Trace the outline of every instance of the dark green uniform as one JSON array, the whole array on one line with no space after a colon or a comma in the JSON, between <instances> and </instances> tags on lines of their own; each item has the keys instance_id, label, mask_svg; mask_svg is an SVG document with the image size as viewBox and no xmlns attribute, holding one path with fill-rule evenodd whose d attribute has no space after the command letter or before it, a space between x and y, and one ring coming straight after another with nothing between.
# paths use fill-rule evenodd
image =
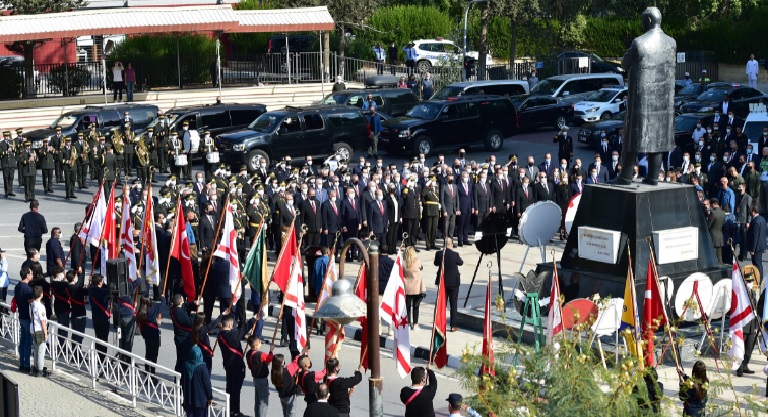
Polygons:
<instances>
[{"instance_id":1,"label":"dark green uniform","mask_svg":"<svg viewBox=\"0 0 768 417\"><path fill-rule=\"evenodd\" d=\"M89 155L88 162L89 160L88 168L90 172L90 180L99 180L97 173L97 169L100 168L99 163L101 159L96 159L93 153L93 148L99 145L99 135L96 131L94 125L88 133L86 140L86 142L88 149L87 151Z\"/></svg>"},{"instance_id":2,"label":"dark green uniform","mask_svg":"<svg viewBox=\"0 0 768 417\"><path fill-rule=\"evenodd\" d=\"M1 143L0 141L0 163L2 166L3 172L5 196L7 197L16 195L13 192L13 181L16 170L18 166L16 151L16 147L13 140L12 141L9 133Z\"/></svg>"},{"instance_id":3,"label":"dark green uniform","mask_svg":"<svg viewBox=\"0 0 768 417\"><path fill-rule=\"evenodd\" d=\"M75 198L74 193L76 169L77 159L78 155L75 147L71 145L69 139L67 139L66 143L60 154L64 171L65 189L65 197L68 199Z\"/></svg>"},{"instance_id":4,"label":"dark green uniform","mask_svg":"<svg viewBox=\"0 0 768 417\"><path fill-rule=\"evenodd\" d=\"M433 248L437 248L435 244L438 222L440 211L440 206L437 186L433 184L431 187L425 187L422 198L424 203L423 213L425 221L425 237L427 250Z\"/></svg>"},{"instance_id":5,"label":"dark green uniform","mask_svg":"<svg viewBox=\"0 0 768 417\"><path fill-rule=\"evenodd\" d=\"M61 133L60 128L57 128L55 135L51 137L50 142L50 146L54 148L55 154L56 166L55 170L56 178L56 183L64 183L63 168L61 162L60 153L59 155L61 149L64 145L65 138Z\"/></svg>"},{"instance_id":6,"label":"dark green uniform","mask_svg":"<svg viewBox=\"0 0 768 417\"><path fill-rule=\"evenodd\" d=\"M109 193L113 182L116 178L118 166L116 156L112 151L108 151L103 155L102 160L102 168L103 172L104 184L105 195Z\"/></svg>"},{"instance_id":7,"label":"dark green uniform","mask_svg":"<svg viewBox=\"0 0 768 417\"><path fill-rule=\"evenodd\" d=\"M23 184L22 165L19 156L20 151L23 149L23 143L25 139L22 135L22 129L16 129L17 136L12 140L15 146L16 152L16 158L18 174L18 186L22 188Z\"/></svg>"},{"instance_id":8,"label":"dark green uniform","mask_svg":"<svg viewBox=\"0 0 768 417\"><path fill-rule=\"evenodd\" d=\"M25 142L26 147L21 151L20 156L22 163L22 174L24 178L25 201L29 202L35 199L35 186L37 170L36 166L37 158L35 152L30 149L29 142Z\"/></svg>"},{"instance_id":9,"label":"dark green uniform","mask_svg":"<svg viewBox=\"0 0 768 417\"><path fill-rule=\"evenodd\" d=\"M42 146L38 150L38 158L40 167L42 171L42 179L44 191L46 194L53 193L52 187L53 181L53 175L56 165L55 153L52 147L50 147L46 140L44 141Z\"/></svg>"},{"instance_id":10,"label":"dark green uniform","mask_svg":"<svg viewBox=\"0 0 768 417\"><path fill-rule=\"evenodd\" d=\"M87 189L86 182L87 175L90 162L88 147L87 143L83 137L79 137L77 142L72 145L77 150L78 156L76 164L76 178L79 189Z\"/></svg>"}]
</instances>

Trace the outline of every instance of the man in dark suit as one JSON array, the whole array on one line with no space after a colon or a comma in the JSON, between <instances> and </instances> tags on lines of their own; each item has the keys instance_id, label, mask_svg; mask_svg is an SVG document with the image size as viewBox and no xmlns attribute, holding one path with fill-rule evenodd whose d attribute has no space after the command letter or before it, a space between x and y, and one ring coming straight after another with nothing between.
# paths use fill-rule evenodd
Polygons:
<instances>
[{"instance_id":1,"label":"man in dark suit","mask_svg":"<svg viewBox=\"0 0 768 417\"><path fill-rule=\"evenodd\" d=\"M316 386L315 394L317 398L317 401L307 405L307 407L303 415L305 417L339 417L339 413L337 409L328 403L329 389L326 383L321 383Z\"/></svg>"},{"instance_id":2,"label":"man in dark suit","mask_svg":"<svg viewBox=\"0 0 768 417\"><path fill-rule=\"evenodd\" d=\"M603 160L601 154L595 154L593 163L589 165L588 170L590 173L594 167L597 177L597 183L604 183L608 182L610 177L608 171L609 171L608 167L603 165L602 162ZM610 153L608 157L610 159Z\"/></svg>"},{"instance_id":3,"label":"man in dark suit","mask_svg":"<svg viewBox=\"0 0 768 417\"><path fill-rule=\"evenodd\" d=\"M402 190L402 208L403 232L408 234L405 245L415 246L418 240L420 214L421 206L421 191L415 183L415 175L408 180L407 187Z\"/></svg>"},{"instance_id":4,"label":"man in dark suit","mask_svg":"<svg viewBox=\"0 0 768 417\"><path fill-rule=\"evenodd\" d=\"M491 192L490 187L487 182L487 173L483 171L479 174L477 183L473 187L474 191L473 198L473 203L477 224L475 228L476 230L482 222L487 218L490 213L491 208L490 206Z\"/></svg>"},{"instance_id":5,"label":"man in dark suit","mask_svg":"<svg viewBox=\"0 0 768 417\"><path fill-rule=\"evenodd\" d=\"M620 155L617 150L613 150L610 161L608 164L608 169L609 179L611 180L615 179L618 175L620 166L619 159Z\"/></svg>"},{"instance_id":6,"label":"man in dark suit","mask_svg":"<svg viewBox=\"0 0 768 417\"><path fill-rule=\"evenodd\" d=\"M321 239L321 245L331 247L334 241L336 233L341 229L341 222L340 213L341 207L335 190L329 188L328 192L329 198L321 205L323 232ZM337 248L341 247L340 243Z\"/></svg>"},{"instance_id":7,"label":"man in dark suit","mask_svg":"<svg viewBox=\"0 0 768 417\"><path fill-rule=\"evenodd\" d=\"M458 195L458 189L454 182L454 175L452 171L447 174L447 182L440 187L440 198L442 221L441 219L444 236L453 237L456 220L456 216L461 214L459 207L457 193Z\"/></svg>"},{"instance_id":8,"label":"man in dark suit","mask_svg":"<svg viewBox=\"0 0 768 417\"><path fill-rule=\"evenodd\" d=\"M549 184L548 179L546 173L542 171L539 177L539 182L535 184L534 188L535 192L535 202L544 201L550 201L554 200L554 190L552 184Z\"/></svg>"},{"instance_id":9,"label":"man in dark suit","mask_svg":"<svg viewBox=\"0 0 768 417\"><path fill-rule=\"evenodd\" d=\"M375 191L376 195L376 199L370 203L366 211L367 213L367 222L369 230L375 234L377 240L381 246L385 246L385 233L387 229L387 223L388 219L387 214L387 208L386 204L383 200L383 192L380 188Z\"/></svg>"},{"instance_id":10,"label":"man in dark suit","mask_svg":"<svg viewBox=\"0 0 768 417\"><path fill-rule=\"evenodd\" d=\"M524 167L525 171L525 176L529 178L531 181L535 180L538 176L539 169L534 162L534 157L530 154L527 159L528 159L527 165L528 166ZM490 169L494 169L491 166ZM498 175L498 170L497 173Z\"/></svg>"},{"instance_id":11,"label":"man in dark suit","mask_svg":"<svg viewBox=\"0 0 768 417\"><path fill-rule=\"evenodd\" d=\"M384 199L386 203L387 222L388 226L386 229L386 241L385 248L388 253L395 254L396 252L398 237L401 236L399 228L402 221L401 199L394 184L389 184L388 192Z\"/></svg>"},{"instance_id":12,"label":"man in dark suit","mask_svg":"<svg viewBox=\"0 0 768 417\"><path fill-rule=\"evenodd\" d=\"M722 230L725 220L725 212L720 209L720 204L717 198L713 198L709 200L711 209L707 222L708 228L718 261L721 265L723 263L722 256L722 248L724 244L724 239Z\"/></svg>"},{"instance_id":13,"label":"man in dark suit","mask_svg":"<svg viewBox=\"0 0 768 417\"><path fill-rule=\"evenodd\" d=\"M545 154L545 160L538 167L539 173L543 172L546 173L548 178L551 178L555 166L552 162L552 157L550 153Z\"/></svg>"},{"instance_id":14,"label":"man in dark suit","mask_svg":"<svg viewBox=\"0 0 768 417\"><path fill-rule=\"evenodd\" d=\"M350 187L347 190L347 197L342 200L340 213L343 239L357 238L359 232L362 227L362 211L361 204L358 198L356 197L354 188ZM351 245L347 253L347 261L351 261L352 257L357 255L356 245Z\"/></svg>"},{"instance_id":15,"label":"man in dark suit","mask_svg":"<svg viewBox=\"0 0 768 417\"><path fill-rule=\"evenodd\" d=\"M468 173L465 171L461 173L461 179L458 188L458 202L459 214L457 217L457 232L458 246L460 247L465 244L469 244L469 228L471 216L475 210L475 193L473 186L470 182Z\"/></svg>"},{"instance_id":16,"label":"man in dark suit","mask_svg":"<svg viewBox=\"0 0 768 417\"><path fill-rule=\"evenodd\" d=\"M205 264L212 251L215 251L216 239L215 233L217 228L218 220L212 205L208 203L205 209L205 214L200 219L198 226L198 247L200 250Z\"/></svg>"},{"instance_id":17,"label":"man in dark suit","mask_svg":"<svg viewBox=\"0 0 768 417\"><path fill-rule=\"evenodd\" d=\"M321 241L320 237L323 230L322 223L322 214L320 204L316 198L316 191L313 187L308 190L308 198L302 201L300 208L300 215L301 219L300 224L307 224L307 232L304 238L305 246L319 246Z\"/></svg>"},{"instance_id":18,"label":"man in dark suit","mask_svg":"<svg viewBox=\"0 0 768 417\"><path fill-rule=\"evenodd\" d=\"M491 212L501 214L505 214L510 205L509 197L510 193L506 180L504 177L502 169L500 168L496 170L496 178L490 183L491 197L490 202Z\"/></svg>"},{"instance_id":19,"label":"man in dark suit","mask_svg":"<svg viewBox=\"0 0 768 417\"><path fill-rule=\"evenodd\" d=\"M763 272L762 255L765 250L766 232L766 221L759 213L759 208L756 204L751 207L751 213L752 219L749 225L747 235L747 245L751 258L752 263L758 270L762 278L763 276Z\"/></svg>"},{"instance_id":20,"label":"man in dark suit","mask_svg":"<svg viewBox=\"0 0 768 417\"><path fill-rule=\"evenodd\" d=\"M284 202L279 209L280 213L277 219L280 227L283 231L284 230L288 231L292 223L296 223L298 217L297 212L294 205L294 196L288 192L285 196ZM295 226L300 227L300 224ZM297 236L299 234L297 229Z\"/></svg>"},{"instance_id":21,"label":"man in dark suit","mask_svg":"<svg viewBox=\"0 0 768 417\"><path fill-rule=\"evenodd\" d=\"M582 174L579 172L574 176L574 180L570 183L571 191L571 195L574 196L581 194L583 192L584 182Z\"/></svg>"},{"instance_id":22,"label":"man in dark suit","mask_svg":"<svg viewBox=\"0 0 768 417\"><path fill-rule=\"evenodd\" d=\"M460 278L459 266L463 265L463 261L458 253L453 250L453 240L449 237L445 239L446 248L443 251L439 251L435 254L434 263L438 268L436 279L436 285L438 285L443 267L445 272L444 279L445 288L447 299L450 305L451 315L451 333L458 330L456 325L458 296L459 288L461 283Z\"/></svg>"},{"instance_id":23,"label":"man in dark suit","mask_svg":"<svg viewBox=\"0 0 768 417\"><path fill-rule=\"evenodd\" d=\"M536 202L535 191L530 187L530 183L527 177L523 179L521 189L517 192L515 204L514 208L515 216L519 219L528 207Z\"/></svg>"},{"instance_id":24,"label":"man in dark suit","mask_svg":"<svg viewBox=\"0 0 768 417\"><path fill-rule=\"evenodd\" d=\"M603 161L609 161L611 155L613 151L613 148L610 143L605 131L603 130L601 133L601 143L598 149L598 153Z\"/></svg>"}]
</instances>

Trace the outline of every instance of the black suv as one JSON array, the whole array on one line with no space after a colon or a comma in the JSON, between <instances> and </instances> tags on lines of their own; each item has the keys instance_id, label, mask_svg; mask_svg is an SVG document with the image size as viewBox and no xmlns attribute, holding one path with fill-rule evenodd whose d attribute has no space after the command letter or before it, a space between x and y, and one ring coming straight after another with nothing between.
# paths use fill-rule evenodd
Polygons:
<instances>
[{"instance_id":1,"label":"black suv","mask_svg":"<svg viewBox=\"0 0 768 417\"><path fill-rule=\"evenodd\" d=\"M343 160L349 160L355 151L364 148L367 137L367 123L359 108L349 106L314 105L303 107L288 106L281 110L267 112L260 116L246 129L216 136L215 143L221 155L221 161L236 167L245 163L251 171L255 170L263 158L269 166L270 159L281 158L286 155L298 156L325 156L336 152Z\"/></svg>"},{"instance_id":2,"label":"black suv","mask_svg":"<svg viewBox=\"0 0 768 417\"><path fill-rule=\"evenodd\" d=\"M96 130L107 137L111 137L112 131L121 127L124 120L124 112L128 111L133 123L134 129L137 134L143 133L146 129L157 117L158 107L154 105L136 104L118 104L114 105L90 105L81 110L72 111L65 113L54 121L48 128L35 130L24 133L23 136L29 139L34 150L42 146L42 139L55 135L55 128L60 127L62 131L62 135L72 137L81 131L88 131L91 123L96 123Z\"/></svg>"},{"instance_id":3,"label":"black suv","mask_svg":"<svg viewBox=\"0 0 768 417\"><path fill-rule=\"evenodd\" d=\"M517 131L517 116L515 107L508 97L481 95L470 95L448 100L431 100L419 103L408 112L405 117L393 118L382 123L383 127L379 140L379 147L391 153L428 154L438 148L453 149L475 145L483 145L488 151L498 151L503 146L503 139L511 136Z\"/></svg>"},{"instance_id":4,"label":"black suv","mask_svg":"<svg viewBox=\"0 0 768 417\"><path fill-rule=\"evenodd\" d=\"M217 104L219 105L196 106L173 108L165 113L170 121L170 129L179 131L183 130L183 122L189 122L189 130L197 130L200 135L206 130L210 131L212 136L244 128L266 112L266 106L262 104Z\"/></svg>"},{"instance_id":5,"label":"black suv","mask_svg":"<svg viewBox=\"0 0 768 417\"><path fill-rule=\"evenodd\" d=\"M319 104L344 105L352 105L361 108L368 95L372 95L373 100L377 105L377 111L393 116L401 116L406 114L413 106L419 102L418 98L413 94L412 90L404 88L387 88L371 90L360 89L340 91L327 95Z\"/></svg>"}]
</instances>

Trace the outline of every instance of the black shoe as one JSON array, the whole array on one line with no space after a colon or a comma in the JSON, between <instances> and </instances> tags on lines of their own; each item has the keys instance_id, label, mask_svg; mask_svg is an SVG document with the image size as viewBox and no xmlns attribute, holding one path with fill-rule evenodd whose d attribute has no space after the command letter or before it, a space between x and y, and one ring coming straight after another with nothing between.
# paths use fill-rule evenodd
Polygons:
<instances>
[{"instance_id":1,"label":"black shoe","mask_svg":"<svg viewBox=\"0 0 768 417\"><path fill-rule=\"evenodd\" d=\"M288 340L282 339L281 338L280 345L282 347L288 347L289 345L289 344Z\"/></svg>"},{"instance_id":2,"label":"black shoe","mask_svg":"<svg viewBox=\"0 0 768 417\"><path fill-rule=\"evenodd\" d=\"M16 194L12 192L8 194L8 196L13 197L17 196L16 195Z\"/></svg>"},{"instance_id":3,"label":"black shoe","mask_svg":"<svg viewBox=\"0 0 768 417\"><path fill-rule=\"evenodd\" d=\"M78 198L74 195L71 195L70 198L72 199L76 199Z\"/></svg>"},{"instance_id":4,"label":"black shoe","mask_svg":"<svg viewBox=\"0 0 768 417\"><path fill-rule=\"evenodd\" d=\"M745 368L742 369L743 373L749 374L753 374L756 372L750 369L745 367Z\"/></svg>"},{"instance_id":5,"label":"black shoe","mask_svg":"<svg viewBox=\"0 0 768 417\"><path fill-rule=\"evenodd\" d=\"M736 374L737 377L741 377L743 376L743 372L742 368L738 368Z\"/></svg>"},{"instance_id":6,"label":"black shoe","mask_svg":"<svg viewBox=\"0 0 768 417\"><path fill-rule=\"evenodd\" d=\"M418 252L416 253L420 252L420 249L414 247L415 252Z\"/></svg>"}]
</instances>

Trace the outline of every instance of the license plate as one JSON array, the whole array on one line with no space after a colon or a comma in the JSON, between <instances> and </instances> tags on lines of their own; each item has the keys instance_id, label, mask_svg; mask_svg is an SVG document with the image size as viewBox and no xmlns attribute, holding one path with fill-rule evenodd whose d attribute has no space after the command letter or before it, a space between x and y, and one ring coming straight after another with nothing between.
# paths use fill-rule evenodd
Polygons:
<instances>
[{"instance_id":1,"label":"license plate","mask_svg":"<svg viewBox=\"0 0 768 417\"><path fill-rule=\"evenodd\" d=\"M587 138L584 136L578 136L578 141L581 142L587 142Z\"/></svg>"},{"instance_id":2,"label":"license plate","mask_svg":"<svg viewBox=\"0 0 768 417\"><path fill-rule=\"evenodd\" d=\"M384 137L381 137L380 140L382 142L389 142L389 139Z\"/></svg>"}]
</instances>

